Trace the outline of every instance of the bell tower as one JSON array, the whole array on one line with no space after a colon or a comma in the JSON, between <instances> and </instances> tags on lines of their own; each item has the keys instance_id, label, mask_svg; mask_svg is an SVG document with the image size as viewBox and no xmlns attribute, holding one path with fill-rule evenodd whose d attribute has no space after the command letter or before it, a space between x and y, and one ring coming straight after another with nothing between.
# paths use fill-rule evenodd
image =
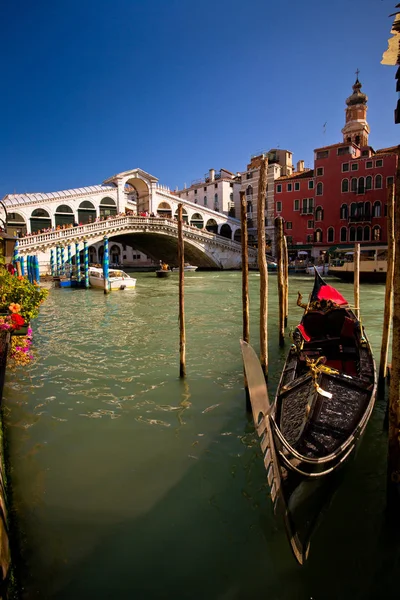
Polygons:
<instances>
[{"instance_id":1,"label":"bell tower","mask_svg":"<svg viewBox=\"0 0 400 600\"><path fill-rule=\"evenodd\" d=\"M346 100L346 122L344 127L342 130L344 142L352 142L359 146L368 146L368 136L370 132L369 126L366 119L368 97L360 91L362 86L358 79L359 70L357 69L356 73L357 77L354 85L353 86L353 92Z\"/></svg>"}]
</instances>

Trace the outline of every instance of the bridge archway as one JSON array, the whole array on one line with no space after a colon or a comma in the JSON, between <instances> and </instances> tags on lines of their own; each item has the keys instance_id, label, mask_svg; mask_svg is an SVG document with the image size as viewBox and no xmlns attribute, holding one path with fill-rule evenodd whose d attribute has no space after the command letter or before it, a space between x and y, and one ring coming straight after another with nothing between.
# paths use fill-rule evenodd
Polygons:
<instances>
[{"instance_id":1,"label":"bridge archway","mask_svg":"<svg viewBox=\"0 0 400 600\"><path fill-rule=\"evenodd\" d=\"M78 208L78 220L79 224L85 224L90 223L95 221L96 217L96 211L94 206L92 202L86 200L81 202Z\"/></svg>"},{"instance_id":2,"label":"bridge archway","mask_svg":"<svg viewBox=\"0 0 400 600\"><path fill-rule=\"evenodd\" d=\"M234 241L238 242L239 244L241 241L241 229L237 229L234 233Z\"/></svg>"},{"instance_id":3,"label":"bridge archway","mask_svg":"<svg viewBox=\"0 0 400 600\"><path fill-rule=\"evenodd\" d=\"M219 234L224 237L230 239L232 239L232 231L231 227L227 224L226 223L221 226L220 232Z\"/></svg>"},{"instance_id":4,"label":"bridge archway","mask_svg":"<svg viewBox=\"0 0 400 600\"><path fill-rule=\"evenodd\" d=\"M187 224L188 222L188 216L187 212L185 208L182 208L182 216L183 222ZM175 218L177 221L178 217L178 208L175 213Z\"/></svg>"},{"instance_id":5,"label":"bridge archway","mask_svg":"<svg viewBox=\"0 0 400 600\"><path fill-rule=\"evenodd\" d=\"M158 207L157 210L157 214L161 217L168 218L172 218L172 210L170 204L167 202L161 202Z\"/></svg>"},{"instance_id":6,"label":"bridge archway","mask_svg":"<svg viewBox=\"0 0 400 600\"><path fill-rule=\"evenodd\" d=\"M101 200L99 208L101 218L106 218L109 216L115 216L117 213L117 209L115 200L109 197L106 197Z\"/></svg>"},{"instance_id":7,"label":"bridge archway","mask_svg":"<svg viewBox=\"0 0 400 600\"><path fill-rule=\"evenodd\" d=\"M55 215L55 226L61 225L60 226L72 224L73 226L75 219L72 208L67 205L59 205L56 210Z\"/></svg>"},{"instance_id":8,"label":"bridge archway","mask_svg":"<svg viewBox=\"0 0 400 600\"><path fill-rule=\"evenodd\" d=\"M202 215L199 213L194 213L191 218L190 221L190 225L199 229L203 229L204 227L204 221Z\"/></svg>"},{"instance_id":9,"label":"bridge archway","mask_svg":"<svg viewBox=\"0 0 400 600\"><path fill-rule=\"evenodd\" d=\"M10 212L9 211L7 219L7 233L8 233L17 237L21 237L25 235L27 231L27 225L25 220L23 216L18 213Z\"/></svg>"},{"instance_id":10,"label":"bridge archway","mask_svg":"<svg viewBox=\"0 0 400 600\"><path fill-rule=\"evenodd\" d=\"M216 220L211 218L212 219L208 219L206 226L206 230L212 233L217 234L218 232L218 225Z\"/></svg>"},{"instance_id":11,"label":"bridge archway","mask_svg":"<svg viewBox=\"0 0 400 600\"><path fill-rule=\"evenodd\" d=\"M93 246L89 246L88 250L89 258L89 263L98 263L98 258L97 249Z\"/></svg>"},{"instance_id":12,"label":"bridge archway","mask_svg":"<svg viewBox=\"0 0 400 600\"><path fill-rule=\"evenodd\" d=\"M125 191L128 191L128 197L135 201L136 201L137 213L139 214L142 212L150 212L150 194L148 185L140 176L136 177L128 176L123 183Z\"/></svg>"},{"instance_id":13,"label":"bridge archway","mask_svg":"<svg viewBox=\"0 0 400 600\"><path fill-rule=\"evenodd\" d=\"M33 211L31 215L30 222L31 233L35 233L41 230L49 228L52 226L50 215L48 211L42 208L38 208Z\"/></svg>"},{"instance_id":14,"label":"bridge archway","mask_svg":"<svg viewBox=\"0 0 400 600\"><path fill-rule=\"evenodd\" d=\"M114 244L110 247L110 263L121 264L121 249L118 245Z\"/></svg>"}]
</instances>

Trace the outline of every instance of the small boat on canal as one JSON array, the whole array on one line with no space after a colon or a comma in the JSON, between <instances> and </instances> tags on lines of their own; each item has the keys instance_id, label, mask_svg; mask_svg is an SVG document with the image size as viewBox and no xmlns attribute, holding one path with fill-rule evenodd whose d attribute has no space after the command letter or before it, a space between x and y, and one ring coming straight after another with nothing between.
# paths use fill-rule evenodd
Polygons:
<instances>
[{"instance_id":1,"label":"small boat on canal","mask_svg":"<svg viewBox=\"0 0 400 600\"><path fill-rule=\"evenodd\" d=\"M136 286L136 279L119 269L109 269L109 285L111 291L117 290L134 289ZM96 267L89 267L89 282L91 287L104 289L104 282L103 269Z\"/></svg>"},{"instance_id":2,"label":"small boat on canal","mask_svg":"<svg viewBox=\"0 0 400 600\"><path fill-rule=\"evenodd\" d=\"M258 357L251 347L241 340L243 358L256 430L260 438L272 501L276 512L281 512L293 554L301 565L308 558L311 536L323 511L327 508L343 474L343 467L355 453L373 409L376 393L376 370L371 348L361 323L343 296L334 288L329 285L315 271L315 282L309 302L303 305L299 294L298 305L304 308L304 314L293 335L293 342L285 363L274 402L270 405L265 380Z\"/></svg>"},{"instance_id":3,"label":"small boat on canal","mask_svg":"<svg viewBox=\"0 0 400 600\"><path fill-rule=\"evenodd\" d=\"M168 264L161 261L160 262L160 268L154 273L156 273L156 277L161 278L165 278L169 277L172 271L170 269Z\"/></svg>"},{"instance_id":4,"label":"small boat on canal","mask_svg":"<svg viewBox=\"0 0 400 600\"><path fill-rule=\"evenodd\" d=\"M187 272L193 272L197 270L199 266L195 266L188 263L185 263L184 266L184 271ZM175 267L171 270L174 272L179 272L179 267Z\"/></svg>"}]
</instances>

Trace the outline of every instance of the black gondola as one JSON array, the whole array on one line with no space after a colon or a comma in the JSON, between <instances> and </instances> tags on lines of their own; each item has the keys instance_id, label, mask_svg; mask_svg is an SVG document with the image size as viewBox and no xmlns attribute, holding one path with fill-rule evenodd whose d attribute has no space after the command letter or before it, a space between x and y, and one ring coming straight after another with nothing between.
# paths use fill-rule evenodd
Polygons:
<instances>
[{"instance_id":1,"label":"black gondola","mask_svg":"<svg viewBox=\"0 0 400 600\"><path fill-rule=\"evenodd\" d=\"M329 286L316 271L314 287L308 305L301 304L301 295L297 303L306 310L293 335L293 341L281 376L274 403L270 405L264 376L257 356L251 346L241 341L242 351L254 421L261 443L274 509L282 512L286 530L294 555L301 565L308 557L311 535L321 511L331 497L336 485L340 470L353 454L366 426L374 406L376 391L376 370L371 348L362 325L346 301L336 289Z\"/></svg>"}]
</instances>

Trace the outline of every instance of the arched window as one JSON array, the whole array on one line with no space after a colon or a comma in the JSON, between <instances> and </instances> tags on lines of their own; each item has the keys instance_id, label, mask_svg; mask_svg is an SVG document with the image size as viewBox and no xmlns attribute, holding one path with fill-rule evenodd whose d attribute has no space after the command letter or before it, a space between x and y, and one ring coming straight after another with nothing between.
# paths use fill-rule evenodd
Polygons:
<instances>
[{"instance_id":1,"label":"arched window","mask_svg":"<svg viewBox=\"0 0 400 600\"><path fill-rule=\"evenodd\" d=\"M356 239L358 242L363 240L363 229L360 225L359 227L357 227L356 235Z\"/></svg>"},{"instance_id":2,"label":"arched window","mask_svg":"<svg viewBox=\"0 0 400 600\"><path fill-rule=\"evenodd\" d=\"M365 192L365 182L364 177L359 177L358 182L358 193L360 194L364 194Z\"/></svg>"},{"instance_id":3,"label":"arched window","mask_svg":"<svg viewBox=\"0 0 400 600\"><path fill-rule=\"evenodd\" d=\"M253 211L253 205L251 200L248 200L247 203L247 209L248 217L251 218Z\"/></svg>"},{"instance_id":4,"label":"arched window","mask_svg":"<svg viewBox=\"0 0 400 600\"><path fill-rule=\"evenodd\" d=\"M351 191L353 192L357 192L357 178L352 178L351 181Z\"/></svg>"},{"instance_id":5,"label":"arched window","mask_svg":"<svg viewBox=\"0 0 400 600\"><path fill-rule=\"evenodd\" d=\"M381 202L379 201L375 201L373 207L373 212L372 216L375 217L380 217L381 215Z\"/></svg>"},{"instance_id":6,"label":"arched window","mask_svg":"<svg viewBox=\"0 0 400 600\"><path fill-rule=\"evenodd\" d=\"M219 211L218 196L217 192L214 196L214 209L215 211Z\"/></svg>"},{"instance_id":7,"label":"arched window","mask_svg":"<svg viewBox=\"0 0 400 600\"><path fill-rule=\"evenodd\" d=\"M72 208L67 205L59 205L56 210L55 215L55 226L61 225L59 226L68 225L73 225L75 221Z\"/></svg>"},{"instance_id":8,"label":"arched window","mask_svg":"<svg viewBox=\"0 0 400 600\"><path fill-rule=\"evenodd\" d=\"M226 223L221 226L220 232L219 234L224 237L230 239L232 239L232 231L230 226Z\"/></svg>"},{"instance_id":9,"label":"arched window","mask_svg":"<svg viewBox=\"0 0 400 600\"><path fill-rule=\"evenodd\" d=\"M106 197L101 200L99 209L100 215L100 217L104 219L105 218L109 216L115 216L117 213L116 201L109 197Z\"/></svg>"},{"instance_id":10,"label":"arched window","mask_svg":"<svg viewBox=\"0 0 400 600\"><path fill-rule=\"evenodd\" d=\"M194 213L196 214L193 214L190 220L190 225L197 228L202 229L204 226L204 222L202 216L198 213Z\"/></svg>"},{"instance_id":11,"label":"arched window","mask_svg":"<svg viewBox=\"0 0 400 600\"><path fill-rule=\"evenodd\" d=\"M350 242L354 242L356 238L356 231L355 227L350 227L349 232L349 240Z\"/></svg>"},{"instance_id":12,"label":"arched window","mask_svg":"<svg viewBox=\"0 0 400 600\"><path fill-rule=\"evenodd\" d=\"M348 192L349 190L349 180L346 178L342 180L341 189L342 193Z\"/></svg>"},{"instance_id":13,"label":"arched window","mask_svg":"<svg viewBox=\"0 0 400 600\"><path fill-rule=\"evenodd\" d=\"M340 241L342 242L346 242L347 240L347 229L346 227L342 227L340 231Z\"/></svg>"},{"instance_id":14,"label":"arched window","mask_svg":"<svg viewBox=\"0 0 400 600\"><path fill-rule=\"evenodd\" d=\"M90 223L95 221L96 217L96 210L92 202L88 201L82 201L78 208L78 220L79 224L85 224Z\"/></svg>"},{"instance_id":15,"label":"arched window","mask_svg":"<svg viewBox=\"0 0 400 600\"><path fill-rule=\"evenodd\" d=\"M320 182L317 184L316 191L316 195L320 196L323 195L323 184L324 183Z\"/></svg>"},{"instance_id":16,"label":"arched window","mask_svg":"<svg viewBox=\"0 0 400 600\"><path fill-rule=\"evenodd\" d=\"M253 189L251 185L249 185L246 189L246 195L247 197L251 196L252 198L253 193Z\"/></svg>"},{"instance_id":17,"label":"arched window","mask_svg":"<svg viewBox=\"0 0 400 600\"><path fill-rule=\"evenodd\" d=\"M212 233L218 234L218 226L217 222L213 219L209 219L206 224L206 230Z\"/></svg>"},{"instance_id":18,"label":"arched window","mask_svg":"<svg viewBox=\"0 0 400 600\"><path fill-rule=\"evenodd\" d=\"M329 227L327 231L327 242L329 243L333 243L334 241L334 229L333 227Z\"/></svg>"},{"instance_id":19,"label":"arched window","mask_svg":"<svg viewBox=\"0 0 400 600\"><path fill-rule=\"evenodd\" d=\"M321 206L319 206L316 208L315 215L315 220L318 221L322 221L323 219L323 210Z\"/></svg>"},{"instance_id":20,"label":"arched window","mask_svg":"<svg viewBox=\"0 0 400 600\"><path fill-rule=\"evenodd\" d=\"M340 210L340 218L342 219L346 219L347 221L348 215L348 208L347 204L342 204Z\"/></svg>"},{"instance_id":21,"label":"arched window","mask_svg":"<svg viewBox=\"0 0 400 600\"><path fill-rule=\"evenodd\" d=\"M51 219L49 213L44 209L38 208L33 211L30 218L30 223L31 233L36 233L39 231L50 228L52 225Z\"/></svg>"},{"instance_id":22,"label":"arched window","mask_svg":"<svg viewBox=\"0 0 400 600\"><path fill-rule=\"evenodd\" d=\"M371 204L369 201L364 203L364 213L365 219L370 219L371 217Z\"/></svg>"},{"instance_id":23,"label":"arched window","mask_svg":"<svg viewBox=\"0 0 400 600\"><path fill-rule=\"evenodd\" d=\"M357 203L353 202L352 202L350 206L350 216L354 221L357 216Z\"/></svg>"},{"instance_id":24,"label":"arched window","mask_svg":"<svg viewBox=\"0 0 400 600\"><path fill-rule=\"evenodd\" d=\"M182 208L182 219L185 224L188 224L188 216L187 212L185 208ZM179 209L176 209L174 217L177 221L179 217Z\"/></svg>"},{"instance_id":25,"label":"arched window","mask_svg":"<svg viewBox=\"0 0 400 600\"><path fill-rule=\"evenodd\" d=\"M380 241L381 237L381 230L380 226L374 226L373 231L373 241Z\"/></svg>"},{"instance_id":26,"label":"arched window","mask_svg":"<svg viewBox=\"0 0 400 600\"><path fill-rule=\"evenodd\" d=\"M203 202L205 207L207 206L207 196L204 196Z\"/></svg>"},{"instance_id":27,"label":"arched window","mask_svg":"<svg viewBox=\"0 0 400 600\"><path fill-rule=\"evenodd\" d=\"M164 218L172 218L172 210L170 204L167 202L161 202L158 206L157 211L157 215Z\"/></svg>"},{"instance_id":28,"label":"arched window","mask_svg":"<svg viewBox=\"0 0 400 600\"><path fill-rule=\"evenodd\" d=\"M372 176L368 176L366 177L365 188L367 190L371 190L372 188Z\"/></svg>"},{"instance_id":29,"label":"arched window","mask_svg":"<svg viewBox=\"0 0 400 600\"><path fill-rule=\"evenodd\" d=\"M382 176L380 175L376 175L375 180L375 189L381 189L382 187Z\"/></svg>"},{"instance_id":30,"label":"arched window","mask_svg":"<svg viewBox=\"0 0 400 600\"><path fill-rule=\"evenodd\" d=\"M370 228L369 226L365 226L364 229L364 241L370 241Z\"/></svg>"},{"instance_id":31,"label":"arched window","mask_svg":"<svg viewBox=\"0 0 400 600\"><path fill-rule=\"evenodd\" d=\"M321 243L323 240L322 231L321 229L317 229L314 234L314 239L316 243Z\"/></svg>"}]
</instances>

